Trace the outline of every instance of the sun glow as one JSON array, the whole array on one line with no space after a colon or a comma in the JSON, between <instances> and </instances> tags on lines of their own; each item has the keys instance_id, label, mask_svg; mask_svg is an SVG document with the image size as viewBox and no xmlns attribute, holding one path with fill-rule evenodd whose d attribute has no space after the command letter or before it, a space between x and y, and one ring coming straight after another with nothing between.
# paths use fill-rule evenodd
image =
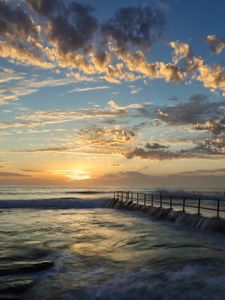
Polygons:
<instances>
[{"instance_id":1,"label":"sun glow","mask_svg":"<svg viewBox=\"0 0 225 300\"><path fill-rule=\"evenodd\" d=\"M90 179L90 173L87 171L80 169L76 169L74 170L69 170L66 172L66 176L71 179L74 180L85 180Z\"/></svg>"}]
</instances>

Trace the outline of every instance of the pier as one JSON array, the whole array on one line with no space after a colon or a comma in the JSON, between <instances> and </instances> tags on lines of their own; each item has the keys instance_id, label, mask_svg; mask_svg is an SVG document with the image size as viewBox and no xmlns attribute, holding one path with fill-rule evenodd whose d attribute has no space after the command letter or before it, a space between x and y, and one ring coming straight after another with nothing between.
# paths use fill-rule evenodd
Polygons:
<instances>
[{"instance_id":1,"label":"pier","mask_svg":"<svg viewBox=\"0 0 225 300\"><path fill-rule=\"evenodd\" d=\"M172 222L190 226L196 229L210 230L225 233L225 203L224 194L216 195L192 193L187 193L177 194L159 192L157 193L150 193L123 191L115 191L114 196L111 202L107 204L108 208L124 209L141 211L154 218L171 221Z\"/></svg>"}]
</instances>

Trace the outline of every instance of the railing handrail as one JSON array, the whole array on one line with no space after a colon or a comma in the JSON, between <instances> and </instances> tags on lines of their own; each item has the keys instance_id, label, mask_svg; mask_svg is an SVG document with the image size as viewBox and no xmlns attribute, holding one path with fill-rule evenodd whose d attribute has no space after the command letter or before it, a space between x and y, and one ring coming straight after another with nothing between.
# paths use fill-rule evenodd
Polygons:
<instances>
[{"instance_id":1,"label":"railing handrail","mask_svg":"<svg viewBox=\"0 0 225 300\"><path fill-rule=\"evenodd\" d=\"M198 195L194 193L191 195L185 193L181 195L171 193L155 192L150 193L148 192L123 191L114 191L114 198L123 201L130 201L135 202L139 205L141 201L147 207L149 202L154 207L154 203L159 205L161 207L166 204L168 204L171 210L175 206L182 206L182 211L183 209L184 213L186 208L196 208L199 215L202 209L207 210L215 211L218 218L220 216L220 212L225 212L225 209L221 209L221 202L225 202L225 198L220 197L210 198L206 197L205 199L202 194L202 198ZM216 208L201 205L203 201L215 201L216 204ZM188 204L187 201L196 201L197 205L192 204ZM183 202L177 203L172 200L180 200Z\"/></svg>"},{"instance_id":2,"label":"railing handrail","mask_svg":"<svg viewBox=\"0 0 225 300\"><path fill-rule=\"evenodd\" d=\"M152 196L151 195L160 197L160 196L164 197L168 197L172 196L175 199L180 199L184 197L187 199L192 200L198 200L200 197L200 199L205 201L210 200L208 201L217 200L225 201L225 196L211 196L210 198L205 196L206 195L202 195L194 194L193 195L187 194L178 194L168 193L164 194L161 192L155 192L151 193L147 192L126 191L116 191L113 193L132 193L137 195L137 194L145 196L144 195Z\"/></svg>"}]
</instances>

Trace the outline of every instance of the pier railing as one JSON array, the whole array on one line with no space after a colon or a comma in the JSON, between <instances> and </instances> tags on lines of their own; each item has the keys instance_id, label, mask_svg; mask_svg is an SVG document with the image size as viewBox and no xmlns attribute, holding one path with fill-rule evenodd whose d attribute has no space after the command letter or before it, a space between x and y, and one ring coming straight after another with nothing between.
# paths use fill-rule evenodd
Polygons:
<instances>
[{"instance_id":1,"label":"pier railing","mask_svg":"<svg viewBox=\"0 0 225 300\"><path fill-rule=\"evenodd\" d=\"M205 197L201 195L180 195L158 192L160 193L148 193L128 191L114 191L114 198L124 202L132 201L134 203L143 205L148 206L156 206L165 208L176 209L180 209L185 212L189 209L192 213L196 213L200 215L203 211L209 211L211 216L221 217L222 213L225 214L225 199L222 195L217 197L209 196Z\"/></svg>"}]
</instances>

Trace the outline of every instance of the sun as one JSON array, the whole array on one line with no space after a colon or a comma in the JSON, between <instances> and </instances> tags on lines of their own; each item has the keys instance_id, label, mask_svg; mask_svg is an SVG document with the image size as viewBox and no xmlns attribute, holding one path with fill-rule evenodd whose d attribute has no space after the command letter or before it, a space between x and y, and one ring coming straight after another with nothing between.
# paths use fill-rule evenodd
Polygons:
<instances>
[{"instance_id":1,"label":"sun","mask_svg":"<svg viewBox=\"0 0 225 300\"><path fill-rule=\"evenodd\" d=\"M68 170L66 173L66 176L69 178L73 180L86 180L91 178L90 173L91 172L80 169L76 169L72 170Z\"/></svg>"}]
</instances>

